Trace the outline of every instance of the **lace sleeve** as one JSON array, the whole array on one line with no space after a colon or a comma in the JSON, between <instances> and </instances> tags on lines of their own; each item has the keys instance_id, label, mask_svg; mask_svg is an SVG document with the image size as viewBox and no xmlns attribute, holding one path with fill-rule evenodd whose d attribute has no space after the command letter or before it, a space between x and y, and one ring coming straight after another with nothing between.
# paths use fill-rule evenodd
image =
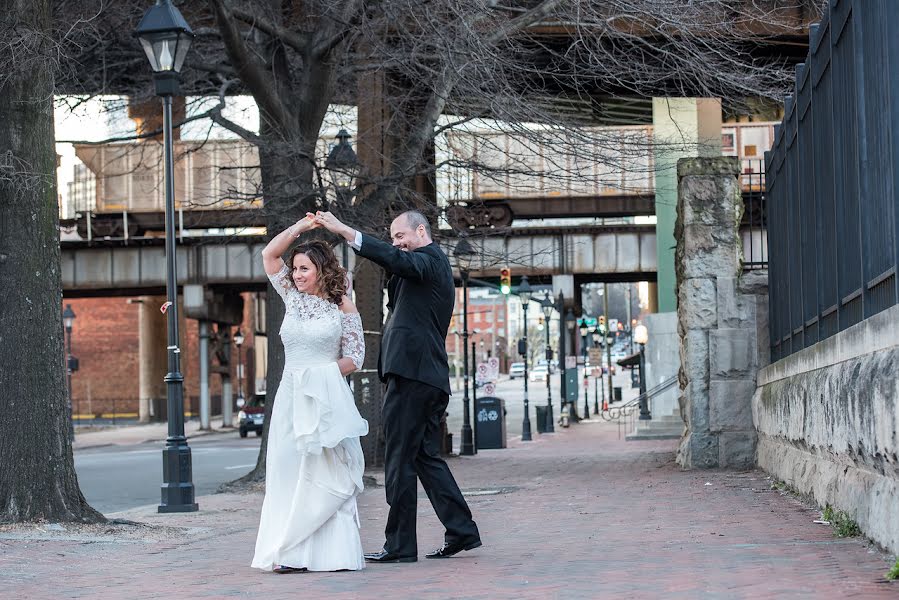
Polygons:
<instances>
[{"instance_id":1,"label":"lace sleeve","mask_svg":"<svg viewBox=\"0 0 899 600\"><path fill-rule=\"evenodd\" d=\"M290 276L290 270L286 264L282 264L281 269L275 274L268 274L268 277L272 285L284 301L286 304L292 291L296 290Z\"/></svg>"},{"instance_id":2,"label":"lace sleeve","mask_svg":"<svg viewBox=\"0 0 899 600\"><path fill-rule=\"evenodd\" d=\"M341 313L341 324L342 328L341 345L341 353L343 358L351 358L356 368L360 369L363 363L365 354L365 346L361 318L359 314L355 313Z\"/></svg>"}]
</instances>

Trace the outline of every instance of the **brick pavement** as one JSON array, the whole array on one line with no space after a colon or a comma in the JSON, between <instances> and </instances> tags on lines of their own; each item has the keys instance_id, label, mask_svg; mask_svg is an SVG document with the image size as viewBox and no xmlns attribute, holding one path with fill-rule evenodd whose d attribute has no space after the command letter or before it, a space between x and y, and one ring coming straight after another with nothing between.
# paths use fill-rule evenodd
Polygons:
<instances>
[{"instance_id":1,"label":"brick pavement","mask_svg":"<svg viewBox=\"0 0 899 600\"><path fill-rule=\"evenodd\" d=\"M483 599L512 598L899 598L899 584L883 581L889 559L861 539L834 539L828 526L812 524L818 514L793 497L774 491L762 472L683 472L673 463L674 442L620 442L614 424L584 423L533 441L450 461L460 483L466 491L483 493L468 497L486 545L452 559L396 565L372 565L363 572L277 575L250 570L260 494L224 494L199 498L201 513L158 516L151 507L118 515L153 525L135 540L114 534L83 538L62 532L42 539L17 539L13 533L0 531L0 589L26 598L159 598L175 595L184 598L460 598ZM363 542L367 549L379 549L386 515L382 488L370 488L360 498ZM439 545L442 533L424 494L420 494L419 539L421 554Z\"/></svg>"}]
</instances>

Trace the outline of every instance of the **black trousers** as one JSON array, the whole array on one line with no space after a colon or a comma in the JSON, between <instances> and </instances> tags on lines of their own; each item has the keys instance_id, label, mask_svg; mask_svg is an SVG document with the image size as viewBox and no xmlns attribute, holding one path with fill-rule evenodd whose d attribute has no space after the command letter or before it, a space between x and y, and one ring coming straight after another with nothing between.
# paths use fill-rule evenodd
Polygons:
<instances>
[{"instance_id":1,"label":"black trousers","mask_svg":"<svg viewBox=\"0 0 899 600\"><path fill-rule=\"evenodd\" d=\"M387 501L390 507L385 534L386 539L384 549L402 556L417 556L416 518L417 508L417 480L420 480L437 515L445 528L445 542L479 539L479 533L468 506L446 463L439 455L440 441L440 419L448 404L448 395L438 388L416 381L393 375L388 375L383 407L383 419L385 435L385 485Z\"/></svg>"}]
</instances>

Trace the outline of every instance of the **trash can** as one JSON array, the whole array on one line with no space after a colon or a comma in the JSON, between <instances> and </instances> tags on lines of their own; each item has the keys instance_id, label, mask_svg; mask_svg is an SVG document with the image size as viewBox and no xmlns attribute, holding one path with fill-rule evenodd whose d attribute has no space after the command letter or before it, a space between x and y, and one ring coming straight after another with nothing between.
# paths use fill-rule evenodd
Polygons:
<instances>
[{"instance_id":1,"label":"trash can","mask_svg":"<svg viewBox=\"0 0 899 600\"><path fill-rule=\"evenodd\" d=\"M546 422L547 414L547 407L545 406L535 405L536 417L536 423L537 433L547 433L547 426Z\"/></svg>"},{"instance_id":2,"label":"trash can","mask_svg":"<svg viewBox=\"0 0 899 600\"><path fill-rule=\"evenodd\" d=\"M622 400L622 387L616 385L613 389L614 395L614 399L616 402Z\"/></svg>"},{"instance_id":3,"label":"trash can","mask_svg":"<svg viewBox=\"0 0 899 600\"><path fill-rule=\"evenodd\" d=\"M506 447L506 433L504 399L488 396L475 399L476 445L478 450L487 449L497 449Z\"/></svg>"}]
</instances>

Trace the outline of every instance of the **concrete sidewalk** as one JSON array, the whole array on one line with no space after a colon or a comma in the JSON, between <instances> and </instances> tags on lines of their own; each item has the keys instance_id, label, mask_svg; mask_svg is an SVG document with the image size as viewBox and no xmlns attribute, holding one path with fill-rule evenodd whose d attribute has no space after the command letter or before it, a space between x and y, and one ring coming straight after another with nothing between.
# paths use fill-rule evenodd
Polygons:
<instances>
[{"instance_id":1,"label":"concrete sidewalk","mask_svg":"<svg viewBox=\"0 0 899 600\"><path fill-rule=\"evenodd\" d=\"M59 530L57 526L0 527L0 590L25 598L220 598L245 597L280 598L621 598L898 598L899 584L882 579L892 560L860 539L835 539L829 526L812 523L820 514L789 495L776 491L762 472L682 471L672 462L676 441L619 442L615 424L587 422L502 450L484 451L474 456L449 461L469 500L484 539L484 547L447 560L421 560L415 564L373 565L361 572L278 575L253 571L249 566L253 551L261 493L223 494L199 498L200 513L159 516L153 506L115 515L147 525L110 525ZM380 549L386 516L383 488L371 488L360 499L364 548ZM443 533L423 492L419 504L419 555L439 546Z\"/></svg>"},{"instance_id":2,"label":"concrete sidewalk","mask_svg":"<svg viewBox=\"0 0 899 600\"><path fill-rule=\"evenodd\" d=\"M107 427L95 430L80 431L76 428L73 450L77 450L114 445L129 445L147 442L164 441L168 434L168 425L164 422L159 423L133 424ZM221 433L234 433L236 428L223 428L221 415L211 419L212 428L208 430L201 430L199 420L195 419L185 421L185 434L189 440L197 437ZM236 415L232 422L236 424Z\"/></svg>"}]
</instances>

